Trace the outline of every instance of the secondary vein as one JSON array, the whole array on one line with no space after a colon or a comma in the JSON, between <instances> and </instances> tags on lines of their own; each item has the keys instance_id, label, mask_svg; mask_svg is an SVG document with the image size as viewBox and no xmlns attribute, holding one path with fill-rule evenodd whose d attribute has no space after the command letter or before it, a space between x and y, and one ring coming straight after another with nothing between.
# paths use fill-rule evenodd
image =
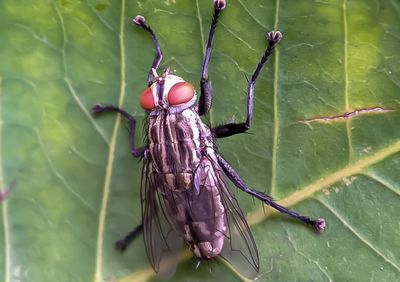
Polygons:
<instances>
[{"instance_id":1,"label":"secondary vein","mask_svg":"<svg viewBox=\"0 0 400 282\"><path fill-rule=\"evenodd\" d=\"M2 207L3 235L4 233L4 260L5 262L4 281L7 282L11 281L11 249L9 229L8 203L5 201L1 203ZM2 132L3 126L1 97L2 95L2 78L0 75L0 161L1 159L0 166L0 192L5 192L3 169L2 162L3 158L2 153Z\"/></svg>"},{"instance_id":2,"label":"secondary vein","mask_svg":"<svg viewBox=\"0 0 400 282\"><path fill-rule=\"evenodd\" d=\"M343 65L344 63L344 102L345 108L344 112L349 112L351 111L349 103L349 99L348 88L349 84L348 67L348 35L347 12L347 0L343 0L342 8L343 12L343 23L344 45L344 60ZM352 153L352 145L351 138L352 140L351 127L351 122L352 121L346 120L346 130L348 142L348 151L349 149L348 156L349 163L351 161Z\"/></svg>"},{"instance_id":3,"label":"secondary vein","mask_svg":"<svg viewBox=\"0 0 400 282\"><path fill-rule=\"evenodd\" d=\"M276 185L277 153L279 141L279 126L280 120L279 122L278 103L278 97L279 67L279 49L278 46L275 50L274 83L274 93L273 104L274 111L273 134L272 158L271 186L270 194L272 197L275 191ZM279 22L279 8L280 2L277 0L276 3L275 20L274 29L277 30Z\"/></svg>"}]
</instances>

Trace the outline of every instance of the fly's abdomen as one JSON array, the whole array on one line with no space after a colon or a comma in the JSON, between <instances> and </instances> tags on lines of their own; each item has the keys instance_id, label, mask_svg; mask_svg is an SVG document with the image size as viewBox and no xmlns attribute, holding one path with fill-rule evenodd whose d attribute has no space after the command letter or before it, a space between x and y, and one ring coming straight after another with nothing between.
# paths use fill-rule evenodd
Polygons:
<instances>
[{"instance_id":1,"label":"fly's abdomen","mask_svg":"<svg viewBox=\"0 0 400 282\"><path fill-rule=\"evenodd\" d=\"M225 220L225 216L223 208L220 197L218 196L211 199L218 205L221 204L221 206L216 209L209 211L214 213L208 213L208 217L201 220L192 221L187 223L186 231L185 235L192 239L189 242L194 254L199 258L208 260L217 257L221 253L224 243L224 236L226 229Z\"/></svg>"},{"instance_id":2,"label":"fly's abdomen","mask_svg":"<svg viewBox=\"0 0 400 282\"><path fill-rule=\"evenodd\" d=\"M185 238L190 244L193 251L196 256L203 259L211 259L216 257L221 253L224 243L224 234L226 234L226 220L224 207L218 187L221 183L219 178L221 177L220 172L215 170L208 158L204 156L196 173L196 177L199 178L200 184L198 188L198 194L190 204L190 210L187 211L189 215L185 226Z\"/></svg>"},{"instance_id":3,"label":"fly's abdomen","mask_svg":"<svg viewBox=\"0 0 400 282\"><path fill-rule=\"evenodd\" d=\"M194 172L194 181L189 189L182 191L175 191L158 184L166 209L171 216L176 230L190 246L194 254L201 259L211 259L217 257L223 249L225 237L228 231L226 225L226 216L222 198L219 187L222 183L220 179L221 172L215 170L209 159L205 156L201 160L199 165ZM158 174L157 181L163 181L160 174Z\"/></svg>"}]
</instances>

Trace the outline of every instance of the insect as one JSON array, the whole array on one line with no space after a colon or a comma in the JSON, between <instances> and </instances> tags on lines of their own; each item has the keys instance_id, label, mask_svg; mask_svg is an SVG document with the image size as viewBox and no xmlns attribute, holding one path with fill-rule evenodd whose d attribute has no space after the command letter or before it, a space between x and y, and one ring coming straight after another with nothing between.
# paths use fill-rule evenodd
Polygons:
<instances>
[{"instance_id":1,"label":"insect","mask_svg":"<svg viewBox=\"0 0 400 282\"><path fill-rule=\"evenodd\" d=\"M135 145L136 119L124 110L114 106L97 104L92 109L94 113L114 112L119 113L128 121L129 127L130 149L133 156L143 160L143 165L141 185L142 221L124 238L115 243L123 251L139 233L143 231L146 250L151 265L160 276L169 277L174 273L179 260L183 242L187 242L194 255L200 260L211 260L220 257L228 261L245 277L253 278L259 274L259 257L256 245L244 215L228 185L229 181L241 190L283 213L314 227L319 233L325 229L325 219L314 220L284 207L275 202L267 195L248 187L239 175L214 147L215 139L246 132L251 126L253 114L254 85L265 63L283 36L279 31L272 31L267 34L268 45L248 83L247 94L247 118L245 122L239 123L233 122L215 127L209 127L204 124L200 117L208 113L211 107L213 94L208 75L208 67L211 55L213 39L220 14L226 7L226 0L214 0L214 12L204 56L200 86L201 91L198 104L196 102L196 92L193 86L167 69L159 76L157 70L163 57L156 35L146 23L143 16L136 16L132 22L150 34L153 40L156 54L147 78L147 87L141 95L140 104L147 114L146 145L138 148Z\"/></svg>"}]
</instances>

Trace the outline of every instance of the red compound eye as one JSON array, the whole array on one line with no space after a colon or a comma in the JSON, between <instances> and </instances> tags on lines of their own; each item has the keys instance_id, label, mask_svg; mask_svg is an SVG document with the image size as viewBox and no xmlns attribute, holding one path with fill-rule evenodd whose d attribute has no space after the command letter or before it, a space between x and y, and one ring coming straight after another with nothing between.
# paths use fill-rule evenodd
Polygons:
<instances>
[{"instance_id":1,"label":"red compound eye","mask_svg":"<svg viewBox=\"0 0 400 282\"><path fill-rule=\"evenodd\" d=\"M171 105L177 105L185 103L189 101L194 97L195 91L192 85L186 82L179 82L172 86L173 87L169 90L168 97L168 103Z\"/></svg>"},{"instance_id":2,"label":"red compound eye","mask_svg":"<svg viewBox=\"0 0 400 282\"><path fill-rule=\"evenodd\" d=\"M142 92L140 100L140 105L143 109L148 110L152 110L155 106L155 105L151 88L147 88Z\"/></svg>"}]
</instances>

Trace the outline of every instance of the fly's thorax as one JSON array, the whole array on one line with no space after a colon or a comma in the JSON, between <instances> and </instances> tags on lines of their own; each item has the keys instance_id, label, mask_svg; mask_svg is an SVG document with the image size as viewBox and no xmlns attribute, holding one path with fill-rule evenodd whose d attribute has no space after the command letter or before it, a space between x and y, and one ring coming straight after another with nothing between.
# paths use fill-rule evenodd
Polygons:
<instances>
[{"instance_id":1,"label":"fly's thorax","mask_svg":"<svg viewBox=\"0 0 400 282\"><path fill-rule=\"evenodd\" d=\"M148 120L149 124L148 131L148 141L149 149L154 166L157 172L162 173L193 173L200 161L205 147L212 146L210 130L204 125L194 108L188 108L179 113L172 114L167 111L159 115L149 116Z\"/></svg>"},{"instance_id":2,"label":"fly's thorax","mask_svg":"<svg viewBox=\"0 0 400 282\"><path fill-rule=\"evenodd\" d=\"M193 184L193 174L189 172L179 172L177 173L162 173L158 174L157 178L159 179L160 183L161 186L171 191L179 192L181 191L185 191L191 188Z\"/></svg>"},{"instance_id":3,"label":"fly's thorax","mask_svg":"<svg viewBox=\"0 0 400 282\"><path fill-rule=\"evenodd\" d=\"M148 118L149 125L148 128L148 138L150 143L159 144L173 142L190 140L197 139L201 138L202 122L200 118L197 113L195 108L189 108L177 113L172 113L166 110L160 110L158 115L150 115Z\"/></svg>"}]
</instances>

